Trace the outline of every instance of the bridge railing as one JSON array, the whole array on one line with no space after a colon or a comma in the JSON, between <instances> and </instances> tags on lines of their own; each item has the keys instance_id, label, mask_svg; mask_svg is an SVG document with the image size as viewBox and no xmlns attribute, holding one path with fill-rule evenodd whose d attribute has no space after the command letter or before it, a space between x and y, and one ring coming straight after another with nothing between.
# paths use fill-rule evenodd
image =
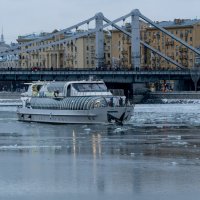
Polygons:
<instances>
[{"instance_id":1,"label":"bridge railing","mask_svg":"<svg viewBox=\"0 0 200 200\"><path fill-rule=\"evenodd\" d=\"M189 72L192 70L188 69L176 69L162 68L158 70L159 69L145 68L137 69L124 67L120 67L114 68L110 67L94 68L43 68L39 67L27 68L19 67L15 68L9 67L2 67L1 66L0 71L35 71L33 72L40 71L125 71L142 72L160 72L167 71L185 72Z\"/></svg>"}]
</instances>

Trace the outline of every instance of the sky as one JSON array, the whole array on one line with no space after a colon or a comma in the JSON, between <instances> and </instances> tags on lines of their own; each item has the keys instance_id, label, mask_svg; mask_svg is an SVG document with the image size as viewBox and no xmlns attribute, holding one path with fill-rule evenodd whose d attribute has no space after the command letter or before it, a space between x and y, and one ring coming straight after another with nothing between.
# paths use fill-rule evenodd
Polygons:
<instances>
[{"instance_id":1,"label":"sky","mask_svg":"<svg viewBox=\"0 0 200 200\"><path fill-rule=\"evenodd\" d=\"M71 0L73 1L65 0L0 0L0 27L3 27L3 30L6 43L15 42L18 36L34 33L47 32L51 32L56 29L60 30L68 27L80 22L93 16L98 12L102 12L105 16L111 20L113 20L130 12L135 9L139 9L142 14L154 21L165 21L172 20L176 18L187 19L193 19L197 18L200 19L200 0L129 0Z\"/></svg>"}]
</instances>

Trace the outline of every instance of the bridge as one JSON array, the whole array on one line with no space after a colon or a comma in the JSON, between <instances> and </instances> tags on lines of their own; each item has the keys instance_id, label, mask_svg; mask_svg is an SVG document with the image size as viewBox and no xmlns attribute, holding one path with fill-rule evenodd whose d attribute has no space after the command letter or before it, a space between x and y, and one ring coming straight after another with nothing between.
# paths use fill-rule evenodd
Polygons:
<instances>
[{"instance_id":1,"label":"bridge","mask_svg":"<svg viewBox=\"0 0 200 200\"><path fill-rule=\"evenodd\" d=\"M39 52L43 49L49 47L54 47L61 44L64 46L69 42L85 36L93 35L95 34L96 45L95 50L95 60L96 62L94 68L89 70L77 69L79 70L71 69L43 69L39 71L32 71L28 69L2 70L0 72L0 80L5 81L22 81L45 80L57 80L84 79L92 75L98 78L103 79L107 82L130 83L148 82L160 80L191 80L191 72L179 63L148 44L140 39L140 19L141 19L170 37L196 54L200 56L200 51L174 35L145 16L137 9L135 9L129 13L114 20L110 20L101 13L98 13L94 16L88 19L78 23L68 28L62 30L55 33L49 34L41 38L25 43L19 44L6 51L0 53L1 58L12 55L19 55L24 52L28 54L32 52ZM132 66L130 70L108 71L110 70L100 70L104 65L104 37L103 30L108 27L111 26L120 31L131 39L131 60ZM142 45L149 49L156 54L163 58L168 62L173 64L177 70L157 71L146 71L142 70L140 61L141 57L140 46ZM123 22L130 17L131 19L131 31L129 32L123 27L121 27L116 23ZM46 43L45 41L56 36L69 33L73 30L73 34L68 35L64 38ZM77 31L80 26L87 26L88 30L81 32ZM92 30L88 25L95 22L95 26ZM32 45L37 42L37 46Z\"/></svg>"}]
</instances>

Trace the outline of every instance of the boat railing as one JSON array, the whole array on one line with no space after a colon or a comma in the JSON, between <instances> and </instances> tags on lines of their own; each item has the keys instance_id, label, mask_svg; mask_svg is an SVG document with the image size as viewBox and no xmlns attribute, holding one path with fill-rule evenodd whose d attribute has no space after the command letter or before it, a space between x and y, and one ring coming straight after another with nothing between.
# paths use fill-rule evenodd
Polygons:
<instances>
[{"instance_id":1,"label":"boat railing","mask_svg":"<svg viewBox=\"0 0 200 200\"><path fill-rule=\"evenodd\" d=\"M105 96L100 96L104 98L104 102L106 102L100 105L102 106L97 106L100 102L98 98L100 97L96 96L98 97L90 96L86 97L76 97L78 98L73 97L69 97L69 101L68 98L54 97L51 98L47 97L49 100L47 101L41 101L39 100L40 98L37 100L38 97L32 97L31 99L33 100L31 104L29 103L31 102L26 102L26 107L32 106L42 109L47 109L51 108L60 110L65 109L78 109L76 108L83 109L91 109L99 107L131 107L134 105L131 105L129 99L128 101L125 97ZM40 99L45 98L44 96Z\"/></svg>"},{"instance_id":2,"label":"boat railing","mask_svg":"<svg viewBox=\"0 0 200 200\"><path fill-rule=\"evenodd\" d=\"M108 106L111 107L131 107L134 105L132 104L131 104L129 100L126 98L111 96L110 98L106 98L107 100Z\"/></svg>"},{"instance_id":3,"label":"boat railing","mask_svg":"<svg viewBox=\"0 0 200 200\"><path fill-rule=\"evenodd\" d=\"M111 95L109 93L104 91L105 92L101 92L97 91L99 92L80 92L75 94L75 96L100 96Z\"/></svg>"}]
</instances>

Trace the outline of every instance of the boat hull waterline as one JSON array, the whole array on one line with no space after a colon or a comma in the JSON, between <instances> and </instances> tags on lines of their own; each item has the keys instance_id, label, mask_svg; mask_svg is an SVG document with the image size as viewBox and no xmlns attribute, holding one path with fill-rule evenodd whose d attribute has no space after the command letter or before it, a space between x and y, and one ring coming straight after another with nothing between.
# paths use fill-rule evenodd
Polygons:
<instances>
[{"instance_id":1,"label":"boat hull waterline","mask_svg":"<svg viewBox=\"0 0 200 200\"><path fill-rule=\"evenodd\" d=\"M123 107L105 107L97 108L89 110L66 110L38 109L33 109L27 108L22 107L18 108L17 113L19 121L34 122L54 123L61 124L108 124L113 122L118 123L122 123L125 121L129 121L132 115L133 108L132 106L126 107L127 106Z\"/></svg>"}]
</instances>

